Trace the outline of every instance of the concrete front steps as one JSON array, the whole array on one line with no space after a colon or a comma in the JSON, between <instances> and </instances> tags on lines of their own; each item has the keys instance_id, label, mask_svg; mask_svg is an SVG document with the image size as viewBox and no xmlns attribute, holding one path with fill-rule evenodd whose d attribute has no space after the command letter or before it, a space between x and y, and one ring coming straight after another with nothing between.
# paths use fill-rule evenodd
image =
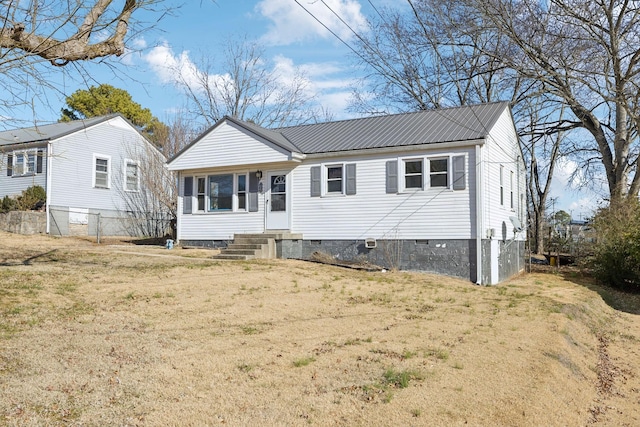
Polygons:
<instances>
[{"instance_id":1,"label":"concrete front steps","mask_svg":"<svg viewBox=\"0 0 640 427\"><path fill-rule=\"evenodd\" d=\"M297 239L302 237L288 233L277 233L238 234L234 234L233 242L228 244L227 248L222 249L220 253L212 258L214 259L229 260L269 259L277 257L276 250L276 240L289 239Z\"/></svg>"}]
</instances>

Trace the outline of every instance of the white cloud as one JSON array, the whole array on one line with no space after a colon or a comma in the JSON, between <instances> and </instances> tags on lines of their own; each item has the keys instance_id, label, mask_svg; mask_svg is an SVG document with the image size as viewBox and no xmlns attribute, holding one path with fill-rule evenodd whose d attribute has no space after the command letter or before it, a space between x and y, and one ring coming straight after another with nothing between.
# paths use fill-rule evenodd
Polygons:
<instances>
[{"instance_id":1,"label":"white cloud","mask_svg":"<svg viewBox=\"0 0 640 427\"><path fill-rule=\"evenodd\" d=\"M367 20L361 12L361 4L355 0L299 0L299 5L289 0L262 0L256 6L257 11L272 22L267 33L262 37L265 42L272 45L286 45L318 38L329 39L335 37L321 24L324 24L345 41L350 40L354 35L352 31L363 32L368 28Z\"/></svg>"},{"instance_id":2,"label":"white cloud","mask_svg":"<svg viewBox=\"0 0 640 427\"><path fill-rule=\"evenodd\" d=\"M166 43L155 47L148 52L143 58L158 77L162 83L176 84L181 80L190 85L198 85L198 71L196 66L189 57L189 51L184 51L178 54L174 53L171 47Z\"/></svg>"}]
</instances>

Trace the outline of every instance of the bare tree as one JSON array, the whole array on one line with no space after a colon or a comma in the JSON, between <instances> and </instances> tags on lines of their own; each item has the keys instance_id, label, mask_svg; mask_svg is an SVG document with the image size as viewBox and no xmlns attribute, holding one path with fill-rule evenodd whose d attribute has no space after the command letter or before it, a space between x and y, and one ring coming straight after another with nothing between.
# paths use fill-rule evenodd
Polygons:
<instances>
[{"instance_id":1,"label":"bare tree","mask_svg":"<svg viewBox=\"0 0 640 427\"><path fill-rule=\"evenodd\" d=\"M166 167L166 160L171 158L188 144L202 129L194 127L192 123L187 120L183 112L179 111L167 120L167 124L161 128L154 145L148 144L143 148L136 148L128 144L127 156L139 162L139 166L136 170L138 191L128 191L126 187L132 183L122 182L118 187L125 202L132 229L132 234L154 237L163 237L168 234L175 234L177 182L176 174ZM123 171L115 176L126 177L127 173Z\"/></svg>"},{"instance_id":2,"label":"bare tree","mask_svg":"<svg viewBox=\"0 0 640 427\"><path fill-rule=\"evenodd\" d=\"M500 100L516 100L522 89L523 82L516 73L502 66L495 53L503 50L505 41L499 34L466 31L461 29L475 24L471 21L462 24L468 17L464 7L458 4L434 0L410 1L410 14L389 9L375 9L377 15L370 20L371 30L365 34L356 34L354 50L359 61L369 72L363 80L363 86L355 95L354 107L358 112L372 113L422 110Z\"/></svg>"},{"instance_id":3,"label":"bare tree","mask_svg":"<svg viewBox=\"0 0 640 427\"><path fill-rule=\"evenodd\" d=\"M47 0L43 1L0 1L0 14L2 21L0 28L0 87L6 95L0 99L0 109L10 112L14 105L31 104L35 98L46 99L46 90L60 91L52 82L59 73L73 73L82 68L82 63L93 60L102 60L124 54L130 39L151 28L156 23L157 19L146 22L136 18L145 12L154 13L160 18L171 8L161 0L95 0L91 1L71 0L62 1Z\"/></svg>"},{"instance_id":4,"label":"bare tree","mask_svg":"<svg viewBox=\"0 0 640 427\"><path fill-rule=\"evenodd\" d=\"M560 108L560 118L556 117L557 110L551 106L545 105L542 97L535 98L531 97L521 102L519 107L521 117L528 115L528 119L523 122L519 132L520 136L520 143L527 168L527 187L529 206L529 227L532 253L541 254L544 249L544 230L547 202L551 187L555 169L558 160L562 155L561 151L564 133L560 132L547 132L547 122L557 122L561 117L564 111Z\"/></svg>"},{"instance_id":5,"label":"bare tree","mask_svg":"<svg viewBox=\"0 0 640 427\"><path fill-rule=\"evenodd\" d=\"M204 119L207 125L211 125L226 115L267 127L276 127L307 122L319 115L312 106L313 96L309 91L308 81L299 69L295 69L291 76L275 67L270 70L264 57L264 49L258 43L244 39L226 41L223 61L216 66L210 58L205 58L194 66L176 71L180 84L187 93L190 103L190 111Z\"/></svg>"},{"instance_id":6,"label":"bare tree","mask_svg":"<svg viewBox=\"0 0 640 427\"><path fill-rule=\"evenodd\" d=\"M637 1L617 0L551 0L543 2L536 0L461 0L474 10L474 19L481 23L480 31L503 34L509 41L510 49L497 55L493 52L483 52L501 59L503 64L523 76L541 83L547 93L561 101L572 114L549 126L554 132L570 132L581 131L588 136L581 145L576 147L576 154L580 155L585 169L603 172L606 177L611 202L615 203L627 197L637 197L640 186L638 136L638 103L640 79L640 51L637 46L640 23L640 5Z\"/></svg>"}]
</instances>

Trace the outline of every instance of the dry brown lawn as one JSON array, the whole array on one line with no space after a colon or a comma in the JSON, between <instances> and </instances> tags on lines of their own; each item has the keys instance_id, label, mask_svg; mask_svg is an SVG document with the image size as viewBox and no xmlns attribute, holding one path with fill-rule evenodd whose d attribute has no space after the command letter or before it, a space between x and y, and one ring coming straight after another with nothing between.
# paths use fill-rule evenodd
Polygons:
<instances>
[{"instance_id":1,"label":"dry brown lawn","mask_svg":"<svg viewBox=\"0 0 640 427\"><path fill-rule=\"evenodd\" d=\"M319 264L287 260L225 262L210 260L211 251L104 243L99 245L86 240L0 234L0 425L17 426L136 426L290 426L307 425L330 426L640 426L640 306L637 299L597 288L575 271L565 270L525 275L494 287L479 287L462 280L409 272L364 272Z\"/></svg>"}]
</instances>

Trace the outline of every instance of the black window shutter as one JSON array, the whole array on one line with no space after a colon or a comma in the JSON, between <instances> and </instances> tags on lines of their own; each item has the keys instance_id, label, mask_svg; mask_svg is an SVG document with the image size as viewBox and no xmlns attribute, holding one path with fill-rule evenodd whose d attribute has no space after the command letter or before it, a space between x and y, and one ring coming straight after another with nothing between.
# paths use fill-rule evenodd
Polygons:
<instances>
[{"instance_id":1,"label":"black window shutter","mask_svg":"<svg viewBox=\"0 0 640 427\"><path fill-rule=\"evenodd\" d=\"M398 164L396 160L386 161L386 193L398 193Z\"/></svg>"},{"instance_id":2,"label":"black window shutter","mask_svg":"<svg viewBox=\"0 0 640 427\"><path fill-rule=\"evenodd\" d=\"M13 156L12 154L8 154L7 157L7 176L12 176L13 164Z\"/></svg>"},{"instance_id":3,"label":"black window shutter","mask_svg":"<svg viewBox=\"0 0 640 427\"><path fill-rule=\"evenodd\" d=\"M36 163L36 173L41 174L42 172L43 160L44 150L40 149L37 150Z\"/></svg>"},{"instance_id":4,"label":"black window shutter","mask_svg":"<svg viewBox=\"0 0 640 427\"><path fill-rule=\"evenodd\" d=\"M259 180L255 173L250 173L249 176L249 202L248 200L249 206L249 212L258 212L258 203L259 199L258 195L259 185Z\"/></svg>"},{"instance_id":5,"label":"black window shutter","mask_svg":"<svg viewBox=\"0 0 640 427\"><path fill-rule=\"evenodd\" d=\"M317 197L321 196L321 166L313 166L310 170L311 175L310 192L311 197Z\"/></svg>"},{"instance_id":6,"label":"black window shutter","mask_svg":"<svg viewBox=\"0 0 640 427\"><path fill-rule=\"evenodd\" d=\"M454 156L453 159L453 190L464 190L466 187L465 161L465 156Z\"/></svg>"},{"instance_id":7,"label":"black window shutter","mask_svg":"<svg viewBox=\"0 0 640 427\"><path fill-rule=\"evenodd\" d=\"M183 203L183 214L192 214L192 206L193 184L193 177L185 177L184 180Z\"/></svg>"},{"instance_id":8,"label":"black window shutter","mask_svg":"<svg viewBox=\"0 0 640 427\"><path fill-rule=\"evenodd\" d=\"M356 195L356 163L345 164L346 178L346 195Z\"/></svg>"}]
</instances>

